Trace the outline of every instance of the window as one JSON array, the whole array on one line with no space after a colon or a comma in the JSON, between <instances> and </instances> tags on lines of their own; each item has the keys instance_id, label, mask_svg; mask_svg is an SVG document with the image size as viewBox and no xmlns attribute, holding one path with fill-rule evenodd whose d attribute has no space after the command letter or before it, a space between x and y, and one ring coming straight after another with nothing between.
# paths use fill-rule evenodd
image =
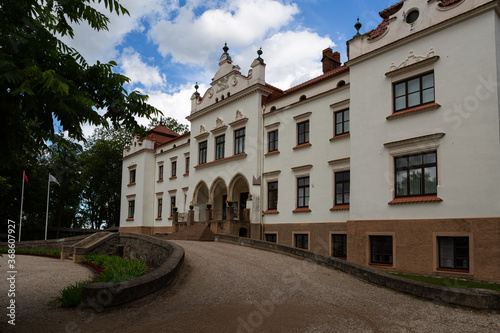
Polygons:
<instances>
[{"instance_id":1,"label":"window","mask_svg":"<svg viewBox=\"0 0 500 333\"><path fill-rule=\"evenodd\" d=\"M370 248L371 258L370 262L376 264L380 264L393 265L393 241L392 236L370 236Z\"/></svg>"},{"instance_id":2,"label":"window","mask_svg":"<svg viewBox=\"0 0 500 333\"><path fill-rule=\"evenodd\" d=\"M199 143L199 164L202 164L207 163L207 141L204 141Z\"/></svg>"},{"instance_id":3,"label":"window","mask_svg":"<svg viewBox=\"0 0 500 333\"><path fill-rule=\"evenodd\" d=\"M186 166L185 171L185 173L189 173L189 167L190 161L190 157L188 157L190 156L186 157L185 162Z\"/></svg>"},{"instance_id":4,"label":"window","mask_svg":"<svg viewBox=\"0 0 500 333\"><path fill-rule=\"evenodd\" d=\"M273 233L274 234L268 233L270 234L265 234L265 238L266 242L278 243L277 242L277 234Z\"/></svg>"},{"instance_id":5,"label":"window","mask_svg":"<svg viewBox=\"0 0 500 333\"><path fill-rule=\"evenodd\" d=\"M349 133L349 110L343 110L345 111L340 111L335 113L335 136L343 134Z\"/></svg>"},{"instance_id":6,"label":"window","mask_svg":"<svg viewBox=\"0 0 500 333\"><path fill-rule=\"evenodd\" d=\"M297 145L299 145L304 144L309 142L309 120L302 122L297 124L297 135L298 133L297 140Z\"/></svg>"},{"instance_id":7,"label":"window","mask_svg":"<svg viewBox=\"0 0 500 333\"><path fill-rule=\"evenodd\" d=\"M171 177L176 177L176 169L177 163L176 161L172 161L171 164Z\"/></svg>"},{"instance_id":8,"label":"window","mask_svg":"<svg viewBox=\"0 0 500 333\"><path fill-rule=\"evenodd\" d=\"M171 197L170 210L170 216L173 216L174 211L173 208L175 207L176 203L176 197L174 196Z\"/></svg>"},{"instance_id":9,"label":"window","mask_svg":"<svg viewBox=\"0 0 500 333\"><path fill-rule=\"evenodd\" d=\"M136 170L134 169L132 170L130 170L129 177L129 183L135 183L136 181Z\"/></svg>"},{"instance_id":10,"label":"window","mask_svg":"<svg viewBox=\"0 0 500 333\"><path fill-rule=\"evenodd\" d=\"M129 201L128 210L128 218L134 218L135 208L135 200L131 200Z\"/></svg>"},{"instance_id":11,"label":"window","mask_svg":"<svg viewBox=\"0 0 500 333\"><path fill-rule=\"evenodd\" d=\"M215 158L216 160L224 158L225 146L225 135L220 135L222 136L216 137L216 154Z\"/></svg>"},{"instance_id":12,"label":"window","mask_svg":"<svg viewBox=\"0 0 500 333\"><path fill-rule=\"evenodd\" d=\"M308 250L308 234L294 234L295 240L295 247L303 249Z\"/></svg>"},{"instance_id":13,"label":"window","mask_svg":"<svg viewBox=\"0 0 500 333\"><path fill-rule=\"evenodd\" d=\"M429 73L405 81L394 84L394 111L396 112L420 105L434 102L434 73Z\"/></svg>"},{"instance_id":14,"label":"window","mask_svg":"<svg viewBox=\"0 0 500 333\"><path fill-rule=\"evenodd\" d=\"M268 152L278 151L278 130L275 130L273 131L268 132L268 143L269 141L268 148Z\"/></svg>"},{"instance_id":15,"label":"window","mask_svg":"<svg viewBox=\"0 0 500 333\"><path fill-rule=\"evenodd\" d=\"M158 206L157 217L160 218L162 217L162 198L158 198Z\"/></svg>"},{"instance_id":16,"label":"window","mask_svg":"<svg viewBox=\"0 0 500 333\"><path fill-rule=\"evenodd\" d=\"M465 270L469 270L469 237L438 237L439 257L439 268L452 269Z\"/></svg>"},{"instance_id":17,"label":"window","mask_svg":"<svg viewBox=\"0 0 500 333\"><path fill-rule=\"evenodd\" d=\"M350 200L350 171L345 171L341 172L335 172L335 205L340 205L349 204Z\"/></svg>"},{"instance_id":18,"label":"window","mask_svg":"<svg viewBox=\"0 0 500 333\"><path fill-rule=\"evenodd\" d=\"M163 175L164 167L163 165L159 165L158 172L159 172L159 176L158 178L159 180L163 180Z\"/></svg>"},{"instance_id":19,"label":"window","mask_svg":"<svg viewBox=\"0 0 500 333\"><path fill-rule=\"evenodd\" d=\"M237 130L233 133L235 133L235 149L234 153L235 155L239 154L244 153L245 149L245 128L243 128L238 130Z\"/></svg>"},{"instance_id":20,"label":"window","mask_svg":"<svg viewBox=\"0 0 500 333\"><path fill-rule=\"evenodd\" d=\"M301 178L297 178L297 206L298 208L309 207L309 177L305 177Z\"/></svg>"},{"instance_id":21,"label":"window","mask_svg":"<svg viewBox=\"0 0 500 333\"><path fill-rule=\"evenodd\" d=\"M347 257L347 235L345 234L332 234L332 256L334 257L346 259Z\"/></svg>"},{"instance_id":22,"label":"window","mask_svg":"<svg viewBox=\"0 0 500 333\"><path fill-rule=\"evenodd\" d=\"M278 197L278 184L277 180L272 182L268 182L268 210L275 210L277 209Z\"/></svg>"},{"instance_id":23,"label":"window","mask_svg":"<svg viewBox=\"0 0 500 333\"><path fill-rule=\"evenodd\" d=\"M395 179L396 197L402 197L437 194L437 157L436 151L399 157L395 157Z\"/></svg>"}]
</instances>

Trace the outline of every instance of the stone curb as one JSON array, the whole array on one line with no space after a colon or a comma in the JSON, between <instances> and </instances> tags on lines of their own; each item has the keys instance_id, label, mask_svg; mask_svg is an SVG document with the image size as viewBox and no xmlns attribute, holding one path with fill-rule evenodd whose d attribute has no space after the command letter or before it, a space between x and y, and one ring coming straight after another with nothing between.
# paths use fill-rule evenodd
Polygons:
<instances>
[{"instance_id":1,"label":"stone curb","mask_svg":"<svg viewBox=\"0 0 500 333\"><path fill-rule=\"evenodd\" d=\"M129 302L147 295L163 288L171 286L176 278L184 260L185 253L183 248L176 244L154 237L145 235L125 233L119 233L119 238L139 239L162 247L170 253L165 262L154 270L147 274L130 280L119 283L105 282L92 283L84 286L82 292L82 306L91 308L97 312L101 312L106 308Z\"/></svg>"},{"instance_id":2,"label":"stone curb","mask_svg":"<svg viewBox=\"0 0 500 333\"><path fill-rule=\"evenodd\" d=\"M435 301L442 304L455 305L483 310L500 310L500 293L488 290L466 289L459 289L428 284L403 278L370 268L306 250L296 248L268 242L234 236L219 234L215 234L215 241L224 242L266 250L272 251L291 256L295 256L305 258L319 264L336 269L365 281L411 295Z\"/></svg>"}]
</instances>

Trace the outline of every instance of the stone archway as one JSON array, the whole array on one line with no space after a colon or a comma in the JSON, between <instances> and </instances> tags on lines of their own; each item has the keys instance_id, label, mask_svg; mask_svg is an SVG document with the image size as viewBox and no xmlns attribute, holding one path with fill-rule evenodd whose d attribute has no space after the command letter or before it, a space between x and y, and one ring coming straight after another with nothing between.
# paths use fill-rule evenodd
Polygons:
<instances>
[{"instance_id":1,"label":"stone archway","mask_svg":"<svg viewBox=\"0 0 500 333\"><path fill-rule=\"evenodd\" d=\"M195 207L195 221L197 215L199 221L206 221L206 203L209 202L209 190L207 185L204 181L200 181L196 187L193 194L193 204Z\"/></svg>"},{"instance_id":2,"label":"stone archway","mask_svg":"<svg viewBox=\"0 0 500 333\"><path fill-rule=\"evenodd\" d=\"M226 216L226 201L228 197L228 194L226 182L220 177L219 177L214 180L210 189L210 199L213 205L214 220L224 220Z\"/></svg>"},{"instance_id":3,"label":"stone archway","mask_svg":"<svg viewBox=\"0 0 500 333\"><path fill-rule=\"evenodd\" d=\"M246 178L243 174L239 173L233 177L230 183L228 192L230 198L234 203L235 211L239 220L243 219L242 213L244 209L251 208L247 206L247 201L250 196L250 189L249 184Z\"/></svg>"}]
</instances>

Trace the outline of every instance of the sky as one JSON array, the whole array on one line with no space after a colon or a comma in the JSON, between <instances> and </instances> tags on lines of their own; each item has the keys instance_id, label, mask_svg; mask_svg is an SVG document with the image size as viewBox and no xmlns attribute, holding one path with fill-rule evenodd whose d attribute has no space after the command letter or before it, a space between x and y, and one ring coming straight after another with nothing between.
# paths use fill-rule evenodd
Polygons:
<instances>
[{"instance_id":1,"label":"sky","mask_svg":"<svg viewBox=\"0 0 500 333\"><path fill-rule=\"evenodd\" d=\"M398 0L196 0L120 0L121 4L130 11L130 16L111 14L101 4L95 6L109 17L108 31L97 32L84 24L75 26L75 39L63 39L69 45L77 49L89 63L116 61L115 71L129 77L132 81L124 87L129 92L136 90L149 96L148 102L163 112L164 117L172 117L185 124L190 124L185 118L190 114L190 99L197 81L201 95L210 87L210 82L218 68L218 61L223 52L222 48L226 42L233 62L241 67L241 73L246 76L258 49L262 47L262 57L266 64L266 81L270 84L284 90L322 74L321 59L323 50L328 47L341 53L341 62L347 61L346 42L356 34L354 26L358 17L362 25L361 34L374 29L382 20L378 13ZM94 127L85 124L83 133L87 136L93 133ZM145 125L150 122L146 119L138 119L139 123Z\"/></svg>"}]
</instances>

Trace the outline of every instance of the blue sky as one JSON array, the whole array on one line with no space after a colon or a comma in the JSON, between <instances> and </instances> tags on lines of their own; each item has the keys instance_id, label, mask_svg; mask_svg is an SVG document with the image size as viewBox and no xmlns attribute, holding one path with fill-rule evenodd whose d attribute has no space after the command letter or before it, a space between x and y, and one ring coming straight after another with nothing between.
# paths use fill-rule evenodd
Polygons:
<instances>
[{"instance_id":1,"label":"blue sky","mask_svg":"<svg viewBox=\"0 0 500 333\"><path fill-rule=\"evenodd\" d=\"M341 53L341 61L346 62L346 43L356 32L353 26L358 16L363 25L361 33L374 29L381 21L378 12L394 4L397 0L214 0L122 0L119 2L130 11L130 17L110 14L109 31L96 32L84 25L75 27L75 40L64 40L78 50L90 63L114 60L119 64L115 70L133 79L127 87L127 91L138 90L150 96L149 102L163 112L165 116L173 117L184 123L189 123L184 119L190 113L190 97L194 90L193 85L198 82L202 94L207 89L216 70L223 45L227 42L233 62L241 67L242 74L246 74L253 59L257 56L256 52L261 46L264 53L262 57L266 63L266 82L284 90L321 74L321 51L328 47ZM94 129L90 126L85 126L85 135L91 134ZM147 125L148 121L141 118L140 123Z\"/></svg>"}]
</instances>

